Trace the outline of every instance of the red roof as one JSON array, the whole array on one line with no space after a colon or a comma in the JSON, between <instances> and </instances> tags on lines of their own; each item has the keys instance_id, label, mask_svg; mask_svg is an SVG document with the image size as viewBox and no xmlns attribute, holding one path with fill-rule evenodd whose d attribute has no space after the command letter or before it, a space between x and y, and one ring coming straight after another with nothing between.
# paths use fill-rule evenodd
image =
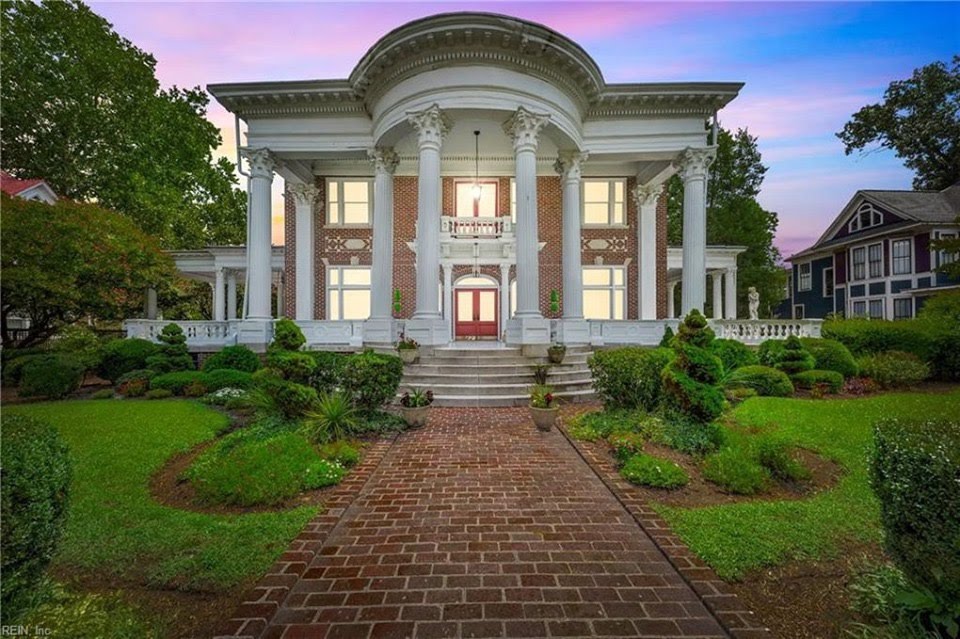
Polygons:
<instances>
[{"instance_id":1,"label":"red roof","mask_svg":"<svg viewBox=\"0 0 960 639\"><path fill-rule=\"evenodd\" d=\"M5 171L0 171L0 191L12 196L16 195L39 184L44 183L43 179L21 179L13 177Z\"/></svg>"}]
</instances>

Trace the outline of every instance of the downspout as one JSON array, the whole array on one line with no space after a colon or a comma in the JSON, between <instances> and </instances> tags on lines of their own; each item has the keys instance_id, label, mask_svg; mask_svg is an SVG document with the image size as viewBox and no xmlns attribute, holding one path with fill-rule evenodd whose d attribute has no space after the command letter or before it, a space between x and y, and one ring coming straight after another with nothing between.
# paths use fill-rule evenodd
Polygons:
<instances>
[{"instance_id":1,"label":"downspout","mask_svg":"<svg viewBox=\"0 0 960 639\"><path fill-rule=\"evenodd\" d=\"M251 208L249 182L251 175L243 170L242 165L241 148L239 140L240 136L240 126L239 115L235 113L235 139L237 168L239 173L248 179L246 205L246 232L245 253L249 251L250 239L250 222ZM241 318L246 319L248 307L249 269L245 268L243 303Z\"/></svg>"}]
</instances>

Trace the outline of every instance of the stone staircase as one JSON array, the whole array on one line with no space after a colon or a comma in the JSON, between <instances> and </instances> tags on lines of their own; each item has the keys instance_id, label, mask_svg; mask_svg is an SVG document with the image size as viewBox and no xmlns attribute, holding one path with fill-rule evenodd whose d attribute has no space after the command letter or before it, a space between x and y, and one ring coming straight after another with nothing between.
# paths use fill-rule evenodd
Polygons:
<instances>
[{"instance_id":1,"label":"stone staircase","mask_svg":"<svg viewBox=\"0 0 960 639\"><path fill-rule=\"evenodd\" d=\"M549 363L545 357L537 358L523 356L520 348L453 346L438 348L430 355L422 355L416 364L406 366L399 393L413 386L434 391L435 406L525 406L529 400L529 389L533 384L533 370L536 365ZM547 383L555 389L555 395L569 402L593 400L592 378L586 362L592 352L588 346L568 347L563 363L551 365Z\"/></svg>"}]
</instances>

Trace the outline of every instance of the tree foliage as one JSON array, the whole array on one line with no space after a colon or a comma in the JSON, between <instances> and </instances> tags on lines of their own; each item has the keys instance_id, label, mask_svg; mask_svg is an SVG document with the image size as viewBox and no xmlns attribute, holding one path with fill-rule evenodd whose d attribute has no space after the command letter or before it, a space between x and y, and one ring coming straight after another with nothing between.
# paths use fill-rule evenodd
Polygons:
<instances>
[{"instance_id":1,"label":"tree foliage","mask_svg":"<svg viewBox=\"0 0 960 639\"><path fill-rule=\"evenodd\" d=\"M933 250L938 251L942 251L949 254L955 254L959 258L941 266L937 269L954 279L960 279L960 237L956 237L951 239L945 239L937 240L932 243ZM960 223L960 218L957 218L957 223Z\"/></svg>"},{"instance_id":2,"label":"tree foliage","mask_svg":"<svg viewBox=\"0 0 960 639\"><path fill-rule=\"evenodd\" d=\"M767 168L763 165L756 138L742 128L733 133L720 127L717 138L717 156L710 168L710 176L707 192L707 243L714 245L738 245L748 247L738 258L737 304L739 317L747 317L747 289L752 286L757 288L761 298L761 315L770 316L771 310L782 300L786 274L779 265L782 257L773 242L778 224L777 214L762 208L756 199L759 193ZM682 243L683 207L683 185L679 176L674 176L668 184L668 243L678 245ZM708 296L707 305L711 308L713 296Z\"/></svg>"},{"instance_id":3,"label":"tree foliage","mask_svg":"<svg viewBox=\"0 0 960 639\"><path fill-rule=\"evenodd\" d=\"M159 249L155 240L138 229L130 219L94 205L62 200L53 205L3 196L0 223L0 260L3 276L0 282L0 315L3 347L27 347L45 340L62 327L89 316L104 319L121 319L141 310L146 289L151 286L163 289L173 276L173 261ZM31 319L31 326L24 336L16 336L8 327L8 319L13 314Z\"/></svg>"},{"instance_id":4,"label":"tree foliage","mask_svg":"<svg viewBox=\"0 0 960 639\"><path fill-rule=\"evenodd\" d=\"M847 154L874 144L894 151L915 174L913 185L915 189L942 190L954 184L960 177L960 55L953 57L951 66L939 61L915 70L909 79L892 82L885 91L882 103L866 105L856 112L837 135L844 144Z\"/></svg>"},{"instance_id":5,"label":"tree foliage","mask_svg":"<svg viewBox=\"0 0 960 639\"><path fill-rule=\"evenodd\" d=\"M39 177L45 179L59 195L82 201L93 201L131 217L143 231L159 237L164 248L197 248L209 244L234 244L244 242L245 194L237 188L233 165L223 157L214 162L212 152L222 142L217 127L204 118L208 99L201 87L161 89L155 75L156 59L114 32L110 24L77 0L35 3L18 0L2 4L2 65L0 117L3 123L0 141L5 168L17 177Z\"/></svg>"}]
</instances>

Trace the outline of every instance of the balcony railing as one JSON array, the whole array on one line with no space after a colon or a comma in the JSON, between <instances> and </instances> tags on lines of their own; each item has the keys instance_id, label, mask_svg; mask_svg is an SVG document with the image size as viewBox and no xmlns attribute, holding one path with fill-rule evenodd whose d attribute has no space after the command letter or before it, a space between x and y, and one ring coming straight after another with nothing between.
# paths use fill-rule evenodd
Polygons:
<instances>
[{"instance_id":1,"label":"balcony railing","mask_svg":"<svg viewBox=\"0 0 960 639\"><path fill-rule=\"evenodd\" d=\"M498 238L513 233L513 223L509 217L457 217L444 215L441 219L441 233L446 234L454 238Z\"/></svg>"}]
</instances>

